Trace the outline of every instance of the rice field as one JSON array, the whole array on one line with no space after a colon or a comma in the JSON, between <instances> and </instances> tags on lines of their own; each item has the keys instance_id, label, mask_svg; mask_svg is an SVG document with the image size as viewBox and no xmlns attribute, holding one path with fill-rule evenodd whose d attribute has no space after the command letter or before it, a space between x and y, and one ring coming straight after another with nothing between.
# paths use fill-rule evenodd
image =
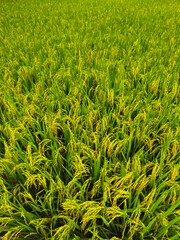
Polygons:
<instances>
[{"instance_id":1,"label":"rice field","mask_svg":"<svg viewBox=\"0 0 180 240\"><path fill-rule=\"evenodd\" d=\"M180 178L179 174L180 160L180 0L174 0L54 0L1 0L0 5L0 239L5 240L81 240L103 240L107 239L116 240L176 240L180 239Z\"/></svg>"}]
</instances>

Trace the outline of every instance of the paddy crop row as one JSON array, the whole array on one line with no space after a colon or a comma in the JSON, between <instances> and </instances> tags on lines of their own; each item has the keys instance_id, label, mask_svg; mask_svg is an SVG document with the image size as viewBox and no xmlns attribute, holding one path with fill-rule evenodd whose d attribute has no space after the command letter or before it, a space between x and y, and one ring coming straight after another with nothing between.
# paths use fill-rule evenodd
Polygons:
<instances>
[{"instance_id":1,"label":"paddy crop row","mask_svg":"<svg viewBox=\"0 0 180 240\"><path fill-rule=\"evenodd\" d=\"M78 239L145 240L156 239L180 239L180 179L179 175L180 149L180 20L180 1L175 1L100 0L95 1L65 0L13 1L3 0L0 4L0 176L0 235L2 239L46 239L63 240Z\"/></svg>"}]
</instances>

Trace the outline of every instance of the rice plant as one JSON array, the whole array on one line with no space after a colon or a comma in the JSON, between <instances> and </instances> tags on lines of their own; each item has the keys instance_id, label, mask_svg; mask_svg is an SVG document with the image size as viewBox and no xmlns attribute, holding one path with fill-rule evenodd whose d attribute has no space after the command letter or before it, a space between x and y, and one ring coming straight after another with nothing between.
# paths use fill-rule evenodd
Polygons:
<instances>
[{"instance_id":1,"label":"rice plant","mask_svg":"<svg viewBox=\"0 0 180 240\"><path fill-rule=\"evenodd\" d=\"M179 171L180 165L180 115L180 2L176 0L143 1L131 0L73 0L34 0L16 1L2 0L0 4L1 13L0 18L0 240L18 239L57 240L103 239L119 240L151 240L170 239L175 240L180 238L180 183Z\"/></svg>"}]
</instances>

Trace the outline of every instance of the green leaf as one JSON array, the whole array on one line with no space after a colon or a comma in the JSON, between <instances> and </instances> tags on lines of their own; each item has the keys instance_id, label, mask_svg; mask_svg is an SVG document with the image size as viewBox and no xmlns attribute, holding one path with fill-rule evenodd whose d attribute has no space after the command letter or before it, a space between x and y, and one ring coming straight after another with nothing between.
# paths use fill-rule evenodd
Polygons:
<instances>
[{"instance_id":1,"label":"green leaf","mask_svg":"<svg viewBox=\"0 0 180 240\"><path fill-rule=\"evenodd\" d=\"M157 235L156 236L157 239L161 237L166 231L176 223L178 223L179 226L180 222L180 217L178 217L174 219L169 222L167 226L162 226L159 230Z\"/></svg>"}]
</instances>

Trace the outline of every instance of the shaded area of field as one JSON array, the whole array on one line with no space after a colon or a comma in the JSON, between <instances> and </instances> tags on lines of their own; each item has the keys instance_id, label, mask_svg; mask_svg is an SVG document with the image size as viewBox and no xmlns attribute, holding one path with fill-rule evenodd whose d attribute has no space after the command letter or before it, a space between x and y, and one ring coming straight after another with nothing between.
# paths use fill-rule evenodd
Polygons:
<instances>
[{"instance_id":1,"label":"shaded area of field","mask_svg":"<svg viewBox=\"0 0 180 240\"><path fill-rule=\"evenodd\" d=\"M180 137L180 22L179 14L180 2L176 1L99 0L83 1L78 0L12 1L4 0L0 5L1 12L0 19L0 233L4 239L69 239L133 239L180 239L180 187L179 183Z\"/></svg>"}]
</instances>

